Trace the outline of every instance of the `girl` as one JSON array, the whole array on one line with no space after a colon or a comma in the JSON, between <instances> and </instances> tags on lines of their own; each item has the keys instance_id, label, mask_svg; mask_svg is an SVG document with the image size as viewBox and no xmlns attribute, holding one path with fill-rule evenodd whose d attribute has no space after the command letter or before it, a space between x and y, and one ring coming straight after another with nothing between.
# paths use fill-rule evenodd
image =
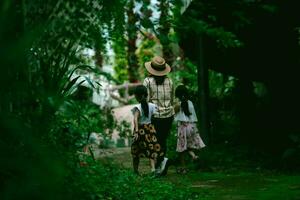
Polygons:
<instances>
[{"instance_id":1,"label":"girl","mask_svg":"<svg viewBox=\"0 0 300 200\"><path fill-rule=\"evenodd\" d=\"M139 160L142 157L146 157L150 159L151 172L155 173L155 163L156 159L165 156L161 149L161 147L157 140L156 135L156 131L154 127L151 123L151 118L153 114L156 110L155 104L149 103L147 101L147 95L148 97L147 88L141 85L136 87L135 91L135 95L136 99L140 104L134 107L132 110L134 117L134 127L133 142L131 148L131 152L133 159L133 168L135 173L138 174L138 170Z\"/></svg>"},{"instance_id":2,"label":"girl","mask_svg":"<svg viewBox=\"0 0 300 200\"><path fill-rule=\"evenodd\" d=\"M177 111L176 115L174 120L178 122L178 132L177 147L176 151L179 152L180 156L181 167L177 171L178 173L185 174L187 171L185 167L184 157L187 151L194 161L198 159L193 150L197 150L206 147L202 140L198 132L197 125L196 126L197 118L193 104L188 98L188 89L183 85L181 85L176 88L175 92L175 96L180 100L180 105L176 106L175 111Z\"/></svg>"}]
</instances>

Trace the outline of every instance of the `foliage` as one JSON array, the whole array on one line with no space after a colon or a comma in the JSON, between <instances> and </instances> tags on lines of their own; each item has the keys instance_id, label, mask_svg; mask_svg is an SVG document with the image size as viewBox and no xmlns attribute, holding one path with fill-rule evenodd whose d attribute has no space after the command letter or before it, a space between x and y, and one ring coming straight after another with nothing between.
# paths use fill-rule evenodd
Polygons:
<instances>
[{"instance_id":1,"label":"foliage","mask_svg":"<svg viewBox=\"0 0 300 200\"><path fill-rule=\"evenodd\" d=\"M185 52L185 56L193 61L200 61L198 52L203 50L203 57L201 61L209 68L223 73L209 72L209 108L211 136L214 142L228 141L245 145L260 146L262 151L277 151L277 159L289 144L287 136L290 131L286 130L293 118L283 110L282 116L290 116L283 127L282 120L278 120L277 108L283 106L283 100L287 105L294 97L291 89L295 84L287 80L288 84L277 77L281 77L281 71L271 69L265 66L279 66L281 62L291 66L300 65L293 52L300 52L296 46L295 39L300 37L294 30L300 25L293 20L296 16L291 2L284 4L278 1L222 1L216 0L210 1L203 0L199 1L193 1L182 17L177 20L176 32L179 36L179 41ZM189 65L183 62L181 70L186 70L191 73L181 72L186 77L186 83L193 87L188 81L195 77L196 67L192 72ZM288 38L293 38L289 43L285 42L278 44L276 37L284 35ZM282 24L280 31L276 36L272 33L280 26L277 21L289 21L288 25ZM197 48L195 42L198 38L202 38L203 48ZM289 91L285 93L292 96L284 98L279 88L284 88ZM272 45L276 43L283 50L279 53ZM251 64L245 60L251 55ZM228 75L234 75L240 79L234 78ZM277 142L271 145L270 140ZM264 142L258 138L263 136ZM289 110L294 110L294 104ZM289 54L284 50L289 49ZM252 79L258 81L253 83ZM298 111L293 114L297 116ZM286 11L291 9L291 13ZM266 60L263 64L261 60ZM253 66L258 66L254 70ZM274 128L276 126L282 129ZM292 131L295 127L289 129Z\"/></svg>"},{"instance_id":2,"label":"foliage","mask_svg":"<svg viewBox=\"0 0 300 200\"><path fill-rule=\"evenodd\" d=\"M197 83L197 67L193 62L188 59L185 59L181 61L181 68L178 69L178 71L176 71L174 79L175 81L175 85L182 84L186 85L194 94L197 90L197 84L194 83Z\"/></svg>"},{"instance_id":3,"label":"foliage","mask_svg":"<svg viewBox=\"0 0 300 200\"><path fill-rule=\"evenodd\" d=\"M114 54L114 66L113 66L115 73L115 78L121 83L122 83L126 80L128 76L127 68L126 47L125 29L125 9L126 1L119 1L118 5L114 5L115 8L117 12L112 13L114 16L112 20L113 24L113 30L111 30L112 50L113 48Z\"/></svg>"},{"instance_id":4,"label":"foliage","mask_svg":"<svg viewBox=\"0 0 300 200\"><path fill-rule=\"evenodd\" d=\"M157 47L158 47L158 45L155 36L150 33L144 33L145 35L138 48L136 54L137 52L138 59L140 76L142 77L146 77L148 74L144 67L144 63L150 61L154 55L158 55L160 54Z\"/></svg>"},{"instance_id":5,"label":"foliage","mask_svg":"<svg viewBox=\"0 0 300 200\"><path fill-rule=\"evenodd\" d=\"M1 181L1 198L8 199L14 198L19 199L35 198L40 199L62 199L75 191L75 187L69 187L70 182L68 182L78 168L78 159L75 153L85 140L89 131L97 129L91 126L98 126L99 131L113 125L111 120L90 105L82 105L75 101L71 100L71 96L78 85L83 84L76 81L82 78L78 76L69 81L76 70L91 71L95 72L96 68L87 66L77 57L77 52L84 46L93 46L94 42L89 39L94 37L90 34L95 34L100 26L105 25L110 28L111 22L111 12L119 12L104 2L99 6L90 4L97 1L49 1L45 2L33 1L13 4L8 0L1 2L0 21L0 38L2 46L0 56L2 73L0 76L1 94L0 107L1 117L0 121L1 136L0 140L2 153L0 173ZM87 78L82 77L92 88L98 85ZM107 12L101 12L103 8ZM90 32L91 27L95 30ZM18 192L14 191L18 188Z\"/></svg>"},{"instance_id":6,"label":"foliage","mask_svg":"<svg viewBox=\"0 0 300 200\"><path fill-rule=\"evenodd\" d=\"M216 0L214 1L200 0L202 1L192 2L193 10L189 12L183 17L178 21L179 27L183 30L189 30L192 26L194 32L198 34L202 34L207 36L213 39L217 43L219 48L239 48L244 46L242 39L239 34L238 36L240 30L254 23L253 11L261 11L267 13L273 13L277 9L275 5L259 1L249 1L245 0L239 1L229 1L225 2Z\"/></svg>"},{"instance_id":7,"label":"foliage","mask_svg":"<svg viewBox=\"0 0 300 200\"><path fill-rule=\"evenodd\" d=\"M78 188L72 196L73 196L79 199L149 199L197 199L196 193L189 193L189 189L177 189L173 184L167 183L162 180L156 179L150 176L140 177L125 169L120 169L119 167L109 163L104 166L98 163L89 162L89 166L81 168L74 174L73 179L76 180L80 179L80 182L76 181L70 181L71 185L71 188ZM93 190L93 193L89 192Z\"/></svg>"},{"instance_id":8,"label":"foliage","mask_svg":"<svg viewBox=\"0 0 300 200\"><path fill-rule=\"evenodd\" d=\"M114 67L116 74L117 83L126 81L128 74L127 43L129 38L125 34L128 23L126 19L127 0L90 0L18 1L4 0L0 5L0 58L1 62L0 89L0 153L0 194L2 199L77 199L153 199L153 192L162 199L191 199L195 197L187 190L176 190L175 186L149 177L137 177L125 170L109 165L103 166L88 158L86 167L81 166L77 153L87 141L88 135L92 132L99 132L105 137L110 137L112 129L116 126L109 109L100 109L89 102L85 95L79 96L78 92L84 83L94 89L101 89L100 85L88 78L85 74L91 73L114 79L96 66L88 66L80 54L84 48L94 49L101 56L107 53L107 45L114 49ZM222 50L246 48L241 33L248 25L253 25L255 16L250 13L262 12L272 15L280 10L277 6L261 1L230 1L225 3L221 1L192 1L199 10L193 10L179 20L180 0L164 0L159 9L162 13L160 20L150 21L151 12L149 0L144 1L130 1L143 3L138 17L138 21L134 21L130 36L135 39L137 32L144 33L138 52L131 51L132 55L138 53L140 67L156 53L155 45L159 43L153 39L158 36L166 54L170 53L170 43L176 43L186 35L178 34L177 28L181 26L181 33L191 29L197 34L203 34L215 41ZM210 71L210 108L212 136L214 143L226 143L225 147L215 151L220 153L230 145L239 144L238 134L240 126L239 105L240 99L240 82L235 78ZM176 84L182 81L190 88L193 100L197 98L196 66L192 61L182 57L175 77ZM289 167L299 163L299 135L296 130L291 135L281 158ZM255 105L263 107L269 103L270 91L266 91L268 84L254 83L254 89L256 94ZM234 161L221 153L213 159L225 158L218 165ZM128 125L122 123L120 128L125 137L129 135ZM173 149L176 142L174 129L170 144ZM206 155L207 160L211 154Z\"/></svg>"},{"instance_id":9,"label":"foliage","mask_svg":"<svg viewBox=\"0 0 300 200\"><path fill-rule=\"evenodd\" d=\"M127 56L128 68L127 66L128 74L128 78L129 82L137 82L139 77L138 70L138 62L136 54L137 45L136 47L137 37L137 33L138 29L137 25L138 19L138 14L134 11L135 9L135 1L133 0L129 0L127 4L126 11L127 22L126 25L127 47Z\"/></svg>"},{"instance_id":10,"label":"foliage","mask_svg":"<svg viewBox=\"0 0 300 200\"><path fill-rule=\"evenodd\" d=\"M87 143L89 135L93 132L99 133L103 138L110 138L112 133L113 127L115 127L115 122L113 116L109 110L101 109L96 105L93 104L89 101L79 101L69 100L63 105L59 109L56 114L56 127L52 129L51 134L51 141L59 141L65 147L69 146L73 146L73 150L79 150Z\"/></svg>"},{"instance_id":11,"label":"foliage","mask_svg":"<svg viewBox=\"0 0 300 200\"><path fill-rule=\"evenodd\" d=\"M114 46L114 50L116 54L115 57L115 63L114 68L115 74L115 78L121 82L119 83L123 83L126 79L127 80L128 73L127 70L127 61L125 56L126 54L124 48L121 47L124 47L119 45L121 44L115 44Z\"/></svg>"},{"instance_id":12,"label":"foliage","mask_svg":"<svg viewBox=\"0 0 300 200\"><path fill-rule=\"evenodd\" d=\"M298 168L295 166L299 166L300 162L299 156L300 154L300 138L298 134L297 133L293 133L289 135L289 137L291 144L288 148L286 148L282 155L282 166L281 167L286 170L294 170Z\"/></svg>"},{"instance_id":13,"label":"foliage","mask_svg":"<svg viewBox=\"0 0 300 200\"><path fill-rule=\"evenodd\" d=\"M117 128L116 126L118 133L119 131L119 136L125 138L129 138L131 136L132 132L131 127L129 122L128 124L128 122L124 120L120 122L117 124Z\"/></svg>"}]
</instances>

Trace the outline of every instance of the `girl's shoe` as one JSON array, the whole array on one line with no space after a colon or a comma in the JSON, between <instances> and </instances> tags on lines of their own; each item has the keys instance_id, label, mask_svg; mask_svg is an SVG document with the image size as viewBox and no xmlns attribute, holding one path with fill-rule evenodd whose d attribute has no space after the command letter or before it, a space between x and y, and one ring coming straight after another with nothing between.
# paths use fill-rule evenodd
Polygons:
<instances>
[{"instance_id":1,"label":"girl's shoe","mask_svg":"<svg viewBox=\"0 0 300 200\"><path fill-rule=\"evenodd\" d=\"M192 156L192 160L195 161L199 160L199 158L196 154L193 158Z\"/></svg>"},{"instance_id":2,"label":"girl's shoe","mask_svg":"<svg viewBox=\"0 0 300 200\"><path fill-rule=\"evenodd\" d=\"M188 172L188 171L185 167L182 171L182 174L187 174Z\"/></svg>"},{"instance_id":3,"label":"girl's shoe","mask_svg":"<svg viewBox=\"0 0 300 200\"><path fill-rule=\"evenodd\" d=\"M161 177L161 175L160 171L154 170L156 171L152 171L145 176L152 178L157 178Z\"/></svg>"},{"instance_id":4,"label":"girl's shoe","mask_svg":"<svg viewBox=\"0 0 300 200\"><path fill-rule=\"evenodd\" d=\"M179 168L176 170L177 174L184 174L182 175L187 174L188 170L185 168Z\"/></svg>"}]
</instances>

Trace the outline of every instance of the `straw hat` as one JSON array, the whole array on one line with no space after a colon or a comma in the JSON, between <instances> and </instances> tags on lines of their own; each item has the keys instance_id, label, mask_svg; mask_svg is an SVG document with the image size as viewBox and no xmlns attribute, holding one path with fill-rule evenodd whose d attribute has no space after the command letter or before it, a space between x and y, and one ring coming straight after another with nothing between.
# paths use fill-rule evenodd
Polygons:
<instances>
[{"instance_id":1,"label":"straw hat","mask_svg":"<svg viewBox=\"0 0 300 200\"><path fill-rule=\"evenodd\" d=\"M145 63L145 66L148 72L153 75L158 76L162 76L166 75L171 71L171 67L165 62L164 58L163 58L159 56L156 56L152 58L151 61Z\"/></svg>"}]
</instances>

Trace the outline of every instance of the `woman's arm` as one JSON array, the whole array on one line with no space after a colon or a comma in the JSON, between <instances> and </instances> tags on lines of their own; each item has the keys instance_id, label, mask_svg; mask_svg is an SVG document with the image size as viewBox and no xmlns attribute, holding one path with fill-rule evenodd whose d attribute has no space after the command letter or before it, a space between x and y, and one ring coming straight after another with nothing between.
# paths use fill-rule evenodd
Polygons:
<instances>
[{"instance_id":1,"label":"woman's arm","mask_svg":"<svg viewBox=\"0 0 300 200\"><path fill-rule=\"evenodd\" d=\"M147 89L147 94L148 92L147 98L147 102L151 101L150 100L150 95L151 97L150 90L150 82L148 78L145 78L143 82L143 84Z\"/></svg>"},{"instance_id":2,"label":"woman's arm","mask_svg":"<svg viewBox=\"0 0 300 200\"><path fill-rule=\"evenodd\" d=\"M175 96L175 91L173 83L173 81L169 78L171 89L170 87L171 91L171 105L174 106L174 109L175 107L174 103L175 104L174 98Z\"/></svg>"}]
</instances>

